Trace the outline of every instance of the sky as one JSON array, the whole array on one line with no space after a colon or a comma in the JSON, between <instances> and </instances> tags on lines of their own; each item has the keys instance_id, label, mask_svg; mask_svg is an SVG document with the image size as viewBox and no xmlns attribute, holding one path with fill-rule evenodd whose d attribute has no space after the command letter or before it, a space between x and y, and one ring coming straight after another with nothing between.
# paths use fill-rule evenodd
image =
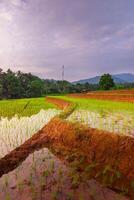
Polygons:
<instances>
[{"instance_id":1,"label":"sky","mask_svg":"<svg viewBox=\"0 0 134 200\"><path fill-rule=\"evenodd\" d=\"M134 0L0 0L0 66L3 70L7 70L9 68L15 71L20 70L24 72L30 72L42 78L61 79L62 69L63 64L65 67L65 79L71 81L87 78L106 73L116 74L117 73L134 73Z\"/></svg>"}]
</instances>

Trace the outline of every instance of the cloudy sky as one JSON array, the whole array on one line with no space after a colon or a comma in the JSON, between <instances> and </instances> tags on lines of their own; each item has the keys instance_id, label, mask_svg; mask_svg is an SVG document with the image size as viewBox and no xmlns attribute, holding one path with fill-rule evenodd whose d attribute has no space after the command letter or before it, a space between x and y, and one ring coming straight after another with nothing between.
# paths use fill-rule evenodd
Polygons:
<instances>
[{"instance_id":1,"label":"cloudy sky","mask_svg":"<svg viewBox=\"0 0 134 200\"><path fill-rule=\"evenodd\" d=\"M62 65L65 65L65 78L70 81L79 79L86 78L108 72L111 73L118 73L127 72L134 73L134 0L0 0L0 65L5 71L8 67L15 71L20 70L24 72L31 72L43 78L50 78L61 79L61 69Z\"/></svg>"}]
</instances>

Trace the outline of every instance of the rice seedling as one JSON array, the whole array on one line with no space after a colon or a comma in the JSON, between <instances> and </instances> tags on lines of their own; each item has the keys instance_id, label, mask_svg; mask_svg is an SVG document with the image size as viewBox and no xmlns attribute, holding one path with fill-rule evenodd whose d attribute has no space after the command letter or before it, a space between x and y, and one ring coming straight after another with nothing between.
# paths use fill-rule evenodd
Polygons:
<instances>
[{"instance_id":1,"label":"rice seedling","mask_svg":"<svg viewBox=\"0 0 134 200\"><path fill-rule=\"evenodd\" d=\"M112 113L106 113L105 116L98 112L95 112L83 110L75 110L72 115L69 116L68 120L73 121L77 121L81 123L83 123L90 127L95 128L102 130L104 130L116 133L124 134L133 135L134 127L134 120L133 116L127 114L119 113L116 112L111 114Z\"/></svg>"},{"instance_id":2,"label":"rice seedling","mask_svg":"<svg viewBox=\"0 0 134 200\"><path fill-rule=\"evenodd\" d=\"M50 109L46 110L42 110L37 114L33 115L30 117L23 117L19 118L17 115L11 118L12 119L5 118L1 118L0 123L0 157L4 156L12 150L20 145L28 139L36 132L41 129L44 125L48 123L48 121L52 118L57 114L59 114L60 111L55 109Z\"/></svg>"},{"instance_id":3,"label":"rice seedling","mask_svg":"<svg viewBox=\"0 0 134 200\"><path fill-rule=\"evenodd\" d=\"M66 101L68 101L77 105L75 110L67 119L67 120L76 122L77 121L81 123L85 124L90 127L108 131L121 134L125 134L133 136L134 134L134 105L133 103L125 102L116 102L104 100L89 99L85 99L75 98L64 96L59 96L55 97L58 99L62 99Z\"/></svg>"},{"instance_id":4,"label":"rice seedling","mask_svg":"<svg viewBox=\"0 0 134 200\"><path fill-rule=\"evenodd\" d=\"M10 195L10 199L14 199L14 193L17 199L22 198L27 199L31 198L36 200L47 199L45 200L52 199L66 199L70 200L75 198L78 199L87 199L91 197L97 198L98 191L101 195L102 190L101 186L95 183L95 187L93 181L93 180L88 181L87 187L83 184L83 180L81 176L74 172L72 173L71 169L66 166L53 155L49 151L48 149L44 149L44 151L40 150L35 152L33 157L32 153L21 165L22 166L17 168L8 174L4 175L0 180L0 199L5 199L6 195ZM108 200L110 195L114 195L112 199L115 199L117 195L111 191L105 195ZM36 174L32 169L32 165L33 167L36 162ZM47 159L47 162L43 162L42 160L45 156L47 158L49 157L50 159ZM2 185L4 185L4 191L2 191ZM53 173L50 172L53 168ZM17 180L16 177L16 172L17 174ZM70 177L70 173L72 174ZM33 159L34 156L34 161ZM104 198L99 198L102 199ZM50 157L51 154L51 158Z\"/></svg>"},{"instance_id":5,"label":"rice seedling","mask_svg":"<svg viewBox=\"0 0 134 200\"><path fill-rule=\"evenodd\" d=\"M10 118L16 115L19 117L24 116L31 116L38 113L41 109L46 110L51 108L55 108L55 106L54 105L47 102L45 98L28 98L30 99L26 99L8 100L0 100L0 118L2 117L6 117Z\"/></svg>"}]
</instances>

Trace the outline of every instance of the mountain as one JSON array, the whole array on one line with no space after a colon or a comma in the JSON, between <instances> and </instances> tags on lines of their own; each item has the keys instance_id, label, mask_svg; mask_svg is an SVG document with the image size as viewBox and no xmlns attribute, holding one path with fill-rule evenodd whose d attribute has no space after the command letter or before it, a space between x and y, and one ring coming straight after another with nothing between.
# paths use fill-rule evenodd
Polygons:
<instances>
[{"instance_id":1,"label":"mountain","mask_svg":"<svg viewBox=\"0 0 134 200\"><path fill-rule=\"evenodd\" d=\"M112 77L115 83L121 83L119 84L124 83L134 83L134 74L126 73L120 73L122 74L118 74L112 75ZM85 79L73 82L73 83L77 84L75 83L82 83L80 84L84 83L89 82L87 83L94 84L98 84L100 80L100 77L102 76L95 76L95 77L87 79Z\"/></svg>"},{"instance_id":2,"label":"mountain","mask_svg":"<svg viewBox=\"0 0 134 200\"><path fill-rule=\"evenodd\" d=\"M134 82L134 74L127 73L123 73L121 74L116 74L115 76L120 79L128 83L130 83Z\"/></svg>"}]
</instances>

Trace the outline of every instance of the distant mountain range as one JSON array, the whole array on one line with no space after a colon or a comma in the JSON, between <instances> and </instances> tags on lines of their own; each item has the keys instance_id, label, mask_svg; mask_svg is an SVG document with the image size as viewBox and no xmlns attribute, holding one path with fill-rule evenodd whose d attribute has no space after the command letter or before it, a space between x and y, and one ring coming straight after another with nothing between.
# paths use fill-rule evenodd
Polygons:
<instances>
[{"instance_id":1,"label":"distant mountain range","mask_svg":"<svg viewBox=\"0 0 134 200\"><path fill-rule=\"evenodd\" d=\"M122 74L118 74L112 75L114 82L119 84L120 82L120 84L123 83L134 83L134 74L126 73L120 73ZM97 76L87 79L85 79L73 82L73 83L77 84L75 83L82 83L80 84L84 83L89 82L87 83L94 84L98 84L100 80L100 77L102 76Z\"/></svg>"}]
</instances>

